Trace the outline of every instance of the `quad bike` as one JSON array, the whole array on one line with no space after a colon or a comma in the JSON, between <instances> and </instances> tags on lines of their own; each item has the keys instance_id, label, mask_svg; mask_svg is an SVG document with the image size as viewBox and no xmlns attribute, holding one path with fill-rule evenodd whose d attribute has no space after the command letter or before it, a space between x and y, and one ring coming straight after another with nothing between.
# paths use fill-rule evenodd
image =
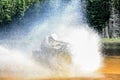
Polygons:
<instances>
[{"instance_id":1,"label":"quad bike","mask_svg":"<svg viewBox=\"0 0 120 80\"><path fill-rule=\"evenodd\" d=\"M50 67L54 67L55 70L55 65L57 69L59 65L59 67L62 66L64 63L64 65L69 64L73 63L72 62L71 55L69 49L69 45L70 47L69 43L64 42L56 40L54 36L52 34L51 36L47 36L42 42L40 46L40 50L38 51L33 51L33 55L37 61L41 61L40 62L44 64L42 65L46 65Z\"/></svg>"}]
</instances>

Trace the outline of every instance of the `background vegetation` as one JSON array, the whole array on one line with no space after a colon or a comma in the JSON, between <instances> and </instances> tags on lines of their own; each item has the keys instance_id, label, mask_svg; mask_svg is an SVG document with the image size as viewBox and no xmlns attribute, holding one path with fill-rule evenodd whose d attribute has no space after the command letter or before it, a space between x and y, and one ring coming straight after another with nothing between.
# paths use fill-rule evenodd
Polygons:
<instances>
[{"instance_id":1,"label":"background vegetation","mask_svg":"<svg viewBox=\"0 0 120 80\"><path fill-rule=\"evenodd\" d=\"M5 24L10 22L15 18L21 19L24 15L25 11L31 6L36 3L39 3L41 1L39 0L0 0L0 24Z\"/></svg>"},{"instance_id":2,"label":"background vegetation","mask_svg":"<svg viewBox=\"0 0 120 80\"><path fill-rule=\"evenodd\" d=\"M87 12L88 21L92 27L93 27L106 37L110 38L119 37L120 37L120 0L86 0L87 4L86 10ZM116 31L114 30L115 28L116 30ZM117 26L117 30L116 28Z\"/></svg>"},{"instance_id":3,"label":"background vegetation","mask_svg":"<svg viewBox=\"0 0 120 80\"><path fill-rule=\"evenodd\" d=\"M88 0L87 9L87 13L88 15L87 16L91 25L92 26L99 31L102 31L102 28L105 27L106 23L108 23L109 18L110 14L109 5L109 0Z\"/></svg>"},{"instance_id":4,"label":"background vegetation","mask_svg":"<svg viewBox=\"0 0 120 80\"><path fill-rule=\"evenodd\" d=\"M111 11L113 6L118 12L118 19L120 19L120 0L82 0L80 1L84 1L88 4L85 5L87 5L85 9L86 9L87 19L88 17L88 23L102 34L103 34L103 29L106 27L110 28L109 27L110 23ZM0 0L0 25L6 24L4 25L11 23L11 21L15 20L13 19L21 20L23 18L26 11L32 7L30 6L34 6L34 4L38 3L38 4L42 1L51 1L49 0ZM106 32L110 32L108 29ZM117 23L120 25L120 22ZM119 25L118 27L120 27Z\"/></svg>"}]
</instances>

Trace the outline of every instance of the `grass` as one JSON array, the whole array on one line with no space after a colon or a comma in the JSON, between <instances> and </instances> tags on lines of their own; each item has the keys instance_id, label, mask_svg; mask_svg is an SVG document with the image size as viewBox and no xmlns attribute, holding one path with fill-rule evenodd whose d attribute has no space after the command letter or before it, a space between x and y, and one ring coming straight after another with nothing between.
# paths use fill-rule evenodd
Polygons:
<instances>
[{"instance_id":1,"label":"grass","mask_svg":"<svg viewBox=\"0 0 120 80\"><path fill-rule=\"evenodd\" d=\"M104 45L103 48L108 49L120 49L120 37L116 38L102 38L101 41L102 42L106 44ZM109 45L109 43L110 43L110 44Z\"/></svg>"},{"instance_id":2,"label":"grass","mask_svg":"<svg viewBox=\"0 0 120 80\"><path fill-rule=\"evenodd\" d=\"M111 43L120 43L120 37L116 38L102 38L102 42L108 43L106 42Z\"/></svg>"}]
</instances>

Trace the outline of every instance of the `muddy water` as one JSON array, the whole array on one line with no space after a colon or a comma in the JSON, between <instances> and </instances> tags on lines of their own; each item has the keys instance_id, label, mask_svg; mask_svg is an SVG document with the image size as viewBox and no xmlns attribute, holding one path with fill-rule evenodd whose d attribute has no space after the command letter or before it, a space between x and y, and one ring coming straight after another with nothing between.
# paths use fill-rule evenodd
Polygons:
<instances>
[{"instance_id":1,"label":"muddy water","mask_svg":"<svg viewBox=\"0 0 120 80\"><path fill-rule=\"evenodd\" d=\"M114 56L108 56L110 57L106 57L104 61L105 64L102 70L103 73L108 74L120 74L120 56L116 56L112 57Z\"/></svg>"},{"instance_id":2,"label":"muddy water","mask_svg":"<svg viewBox=\"0 0 120 80\"><path fill-rule=\"evenodd\" d=\"M38 79L40 78L34 79L27 79L30 80L120 80L120 56L116 56L112 57L114 56L108 56L110 57L105 57L104 63L104 67L99 71L104 74L104 76L100 78L55 78L45 79L47 78L43 79ZM11 76L6 78L5 77L1 77L0 80L27 80L25 79L14 77L12 76L11 78Z\"/></svg>"}]
</instances>

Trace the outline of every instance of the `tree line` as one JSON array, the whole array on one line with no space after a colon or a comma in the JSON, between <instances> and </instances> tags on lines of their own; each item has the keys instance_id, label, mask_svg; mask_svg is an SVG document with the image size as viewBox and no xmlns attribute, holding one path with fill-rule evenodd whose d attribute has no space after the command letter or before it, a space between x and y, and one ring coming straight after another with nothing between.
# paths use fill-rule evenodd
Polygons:
<instances>
[{"instance_id":1,"label":"tree line","mask_svg":"<svg viewBox=\"0 0 120 80\"><path fill-rule=\"evenodd\" d=\"M86 10L88 21L89 24L90 22L90 25L100 32L101 33L102 33L104 37L112 38L113 37L120 37L120 0L86 0L87 4Z\"/></svg>"},{"instance_id":2,"label":"tree line","mask_svg":"<svg viewBox=\"0 0 120 80\"><path fill-rule=\"evenodd\" d=\"M21 17L23 17L26 10L35 3L39 3L41 1L39 0L0 0L0 24L8 23L12 21L12 19L18 17L16 18L21 19Z\"/></svg>"},{"instance_id":3,"label":"tree line","mask_svg":"<svg viewBox=\"0 0 120 80\"><path fill-rule=\"evenodd\" d=\"M117 32L118 36L120 36L120 29L118 29L118 31L114 31L112 30L114 26L115 25L112 25L117 23L117 26L120 27L120 0L82 0L80 1L84 1L86 2L86 6L85 9L88 21L89 24L99 32L102 34L105 33L103 34L107 37L113 37L110 35L116 36L115 33ZM26 11L27 10L32 6L37 3L39 4L41 1L45 2L43 1L52 1L54 0L0 0L0 25L3 24L10 23L14 18L21 19L24 15ZM116 18L117 17L117 20L115 20ZM117 16L115 16L116 14Z\"/></svg>"}]
</instances>

